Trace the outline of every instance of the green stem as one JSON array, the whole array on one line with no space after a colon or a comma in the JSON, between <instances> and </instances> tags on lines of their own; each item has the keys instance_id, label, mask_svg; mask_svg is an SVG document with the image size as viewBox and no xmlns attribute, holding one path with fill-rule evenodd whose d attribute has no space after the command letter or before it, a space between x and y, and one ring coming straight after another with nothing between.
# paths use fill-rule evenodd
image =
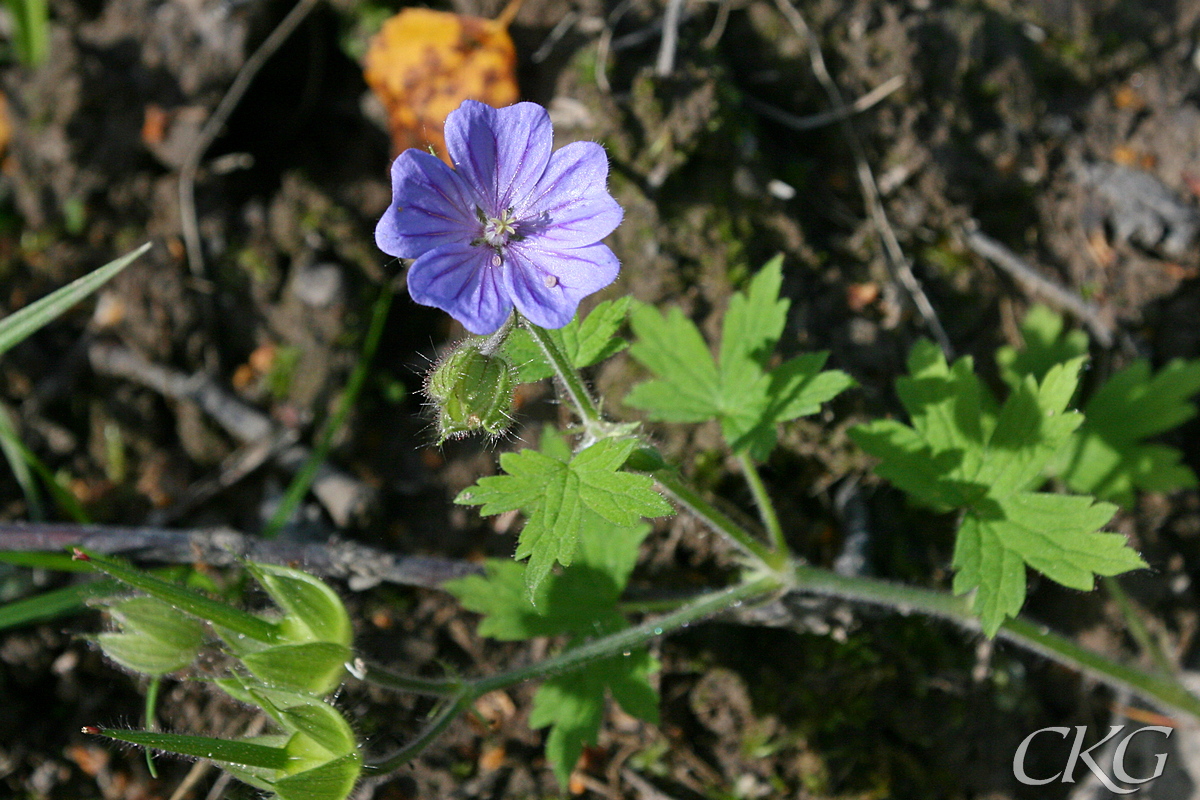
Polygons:
<instances>
[{"instance_id":1,"label":"green stem","mask_svg":"<svg viewBox=\"0 0 1200 800\"><path fill-rule=\"evenodd\" d=\"M1173 678L1147 672L1135 667L1119 663L1084 648L1066 638L1053 633L1045 627L1020 618L1012 618L1003 623L998 635L1061 664L1073 667L1086 675L1115 688L1122 688L1200 720L1200 700Z\"/></svg>"},{"instance_id":2,"label":"green stem","mask_svg":"<svg viewBox=\"0 0 1200 800\"><path fill-rule=\"evenodd\" d=\"M382 287L372 309L372 316L358 360L333 415L327 420L319 436L317 445L310 456L293 478L282 501L261 535L265 538L272 538L279 533L307 494L319 470L327 459L335 438L342 428L360 393L370 369L374 354L381 338L393 295L393 290L389 284Z\"/></svg>"},{"instance_id":3,"label":"green stem","mask_svg":"<svg viewBox=\"0 0 1200 800\"><path fill-rule=\"evenodd\" d=\"M376 772L388 772L398 769L422 753L458 716L469 708L477 696L463 689L453 698L446 701L413 740L390 755L377 761L367 762L366 769Z\"/></svg>"},{"instance_id":4,"label":"green stem","mask_svg":"<svg viewBox=\"0 0 1200 800\"><path fill-rule=\"evenodd\" d=\"M788 548L783 530L773 503L769 495L753 460L747 452L743 451L737 457L746 480L750 488L761 519L775 550L784 553L788 552Z\"/></svg>"},{"instance_id":5,"label":"green stem","mask_svg":"<svg viewBox=\"0 0 1200 800\"><path fill-rule=\"evenodd\" d=\"M587 433L593 438L601 438L605 435L607 427L600 413L597 403L592 397L578 372L561 349L550 332L522 318L522 323L542 351L549 365L554 371L581 420Z\"/></svg>"},{"instance_id":6,"label":"green stem","mask_svg":"<svg viewBox=\"0 0 1200 800\"><path fill-rule=\"evenodd\" d=\"M156 675L151 677L146 694L144 716L144 728L148 731L157 731L156 712L158 698L161 686L161 676ZM145 748L145 757L148 770L152 778L158 779L157 769L154 759L154 752L152 748Z\"/></svg>"},{"instance_id":7,"label":"green stem","mask_svg":"<svg viewBox=\"0 0 1200 800\"><path fill-rule=\"evenodd\" d=\"M349 671L358 679L381 687L428 696L451 697L462 691L465 682L454 679L436 679L400 674L357 658L352 664L348 665Z\"/></svg>"},{"instance_id":8,"label":"green stem","mask_svg":"<svg viewBox=\"0 0 1200 800\"><path fill-rule=\"evenodd\" d=\"M393 754L370 764L373 770L388 771L398 768L421 753L461 713L471 707L475 700L486 693L532 679L544 678L582 668L591 662L627 652L655 638L751 600L760 598L782 588L779 578L764 575L752 578L729 588L701 595L675 611L562 652L551 658L493 676L467 682L459 687L415 739Z\"/></svg>"},{"instance_id":9,"label":"green stem","mask_svg":"<svg viewBox=\"0 0 1200 800\"><path fill-rule=\"evenodd\" d=\"M1114 687L1127 689L1141 696L1200 719L1200 700L1172 679L1119 663L1087 650L1042 626L1020 618L1012 618L1003 623L997 635L1018 645ZM942 592L911 587L868 578L840 576L830 571L798 564L794 569L796 591L883 606L904 614L918 613L947 620L971 631L980 631L979 619L971 612L965 599Z\"/></svg>"},{"instance_id":10,"label":"green stem","mask_svg":"<svg viewBox=\"0 0 1200 800\"><path fill-rule=\"evenodd\" d=\"M788 562L787 551L773 551L728 517L713 506L682 480L677 471L671 468L663 468L652 473L660 489L680 506L692 514L708 528L725 536L755 560L774 571L784 570Z\"/></svg>"},{"instance_id":11,"label":"green stem","mask_svg":"<svg viewBox=\"0 0 1200 800\"><path fill-rule=\"evenodd\" d=\"M547 677L581 668L589 662L628 651L658 637L782 588L781 582L774 576L760 575L726 589L704 594L675 611L564 651L551 658L471 683L471 690L478 695L528 680Z\"/></svg>"}]
</instances>

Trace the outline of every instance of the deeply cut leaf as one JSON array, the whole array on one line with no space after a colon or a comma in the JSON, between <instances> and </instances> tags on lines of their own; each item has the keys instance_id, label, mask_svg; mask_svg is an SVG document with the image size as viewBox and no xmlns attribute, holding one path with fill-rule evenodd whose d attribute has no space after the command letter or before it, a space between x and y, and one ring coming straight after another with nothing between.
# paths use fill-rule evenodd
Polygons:
<instances>
[{"instance_id":1,"label":"deeply cut leaf","mask_svg":"<svg viewBox=\"0 0 1200 800\"><path fill-rule=\"evenodd\" d=\"M837 371L821 372L828 354L816 353L796 357L772 369L771 356L785 326L789 301L780 298L782 257L770 260L754 277L745 292L733 295L723 323L719 362L715 361L695 324L674 307L664 315L651 306L636 306L631 315L631 324L637 339L629 352L657 377L635 386L625 400L629 405L646 410L651 419L669 422L699 422L719 419L725 440L734 452L747 452L755 459L764 460L775 446L777 424L817 412L820 406L854 383L847 374Z\"/></svg>"},{"instance_id":2,"label":"deeply cut leaf","mask_svg":"<svg viewBox=\"0 0 1200 800\"><path fill-rule=\"evenodd\" d=\"M1091 494L1129 507L1136 491L1169 491L1198 485L1196 474L1182 462L1182 453L1173 447L1145 442L1147 438L1161 434L1195 417L1196 407L1189 399L1200 390L1200 361L1172 361L1154 375L1149 362L1140 358L1101 384L1084 405L1084 421L1056 458L1046 465L1046 474L1061 477L1073 490ZM1005 381L1016 387L1028 374L1040 379L1056 364L1087 352L1088 338L1082 331L1065 332L1062 317L1039 305L1031 308L1021 326L1026 348L1019 351L1007 346L997 350L996 359Z\"/></svg>"},{"instance_id":3,"label":"deeply cut leaf","mask_svg":"<svg viewBox=\"0 0 1200 800\"><path fill-rule=\"evenodd\" d=\"M972 602L987 634L993 636L1005 618L1017 614L1025 598L1027 566L1066 586L1090 590L1095 575L1113 575L1145 565L1120 535L1099 532L1116 508L1084 497L1036 493L1046 466L1064 446L1084 418L1065 409L1076 389L1082 357L1046 368L1040 381L1027 374L1000 406L976 376L969 357L948 365L937 346L925 341L914 347L909 359L909 376L897 381L897 392L911 419L911 426L884 419L851 429L850 435L863 449L881 460L875 471L908 493L914 501L940 511L959 509L963 513L954 555L956 593L974 593Z\"/></svg>"},{"instance_id":4,"label":"deeply cut leaf","mask_svg":"<svg viewBox=\"0 0 1200 800\"><path fill-rule=\"evenodd\" d=\"M620 469L637 444L633 439L602 439L579 453L566 459L529 449L502 455L500 464L507 474L484 478L456 498L456 503L482 506L480 514L489 515L520 509L526 514L526 523L520 534L515 559L530 559L526 577L527 593L531 599L556 562L569 566L576 549L583 513L590 511L616 525L633 525L643 517L656 517L671 513L671 507L652 487L652 479L647 476L624 472Z\"/></svg>"},{"instance_id":5,"label":"deeply cut leaf","mask_svg":"<svg viewBox=\"0 0 1200 800\"><path fill-rule=\"evenodd\" d=\"M1200 389L1200 360L1171 362L1153 375L1148 361L1139 359L1101 385L1084 406L1085 423L1052 468L1076 491L1092 493L1123 505L1131 505L1135 490L1168 491L1197 485L1196 474L1182 462L1182 452L1164 445L1145 443L1145 439L1167 431L1193 418L1197 408L1190 400Z\"/></svg>"}]
</instances>

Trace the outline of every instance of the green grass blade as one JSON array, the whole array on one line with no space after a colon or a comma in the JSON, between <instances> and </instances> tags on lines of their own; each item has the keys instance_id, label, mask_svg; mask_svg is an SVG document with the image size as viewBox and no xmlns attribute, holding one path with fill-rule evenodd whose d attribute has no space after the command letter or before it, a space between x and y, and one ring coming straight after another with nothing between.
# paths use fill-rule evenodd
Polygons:
<instances>
[{"instance_id":1,"label":"green grass blade","mask_svg":"<svg viewBox=\"0 0 1200 800\"><path fill-rule=\"evenodd\" d=\"M25 456L29 452L22 444L7 409L0 404L0 448L25 498L29 517L34 521L43 521L45 517L40 494L30 466Z\"/></svg>"},{"instance_id":2,"label":"green grass blade","mask_svg":"<svg viewBox=\"0 0 1200 800\"><path fill-rule=\"evenodd\" d=\"M290 759L286 749L248 742L150 731L130 731L88 727L83 729L85 733L100 735L113 739L173 753L252 767L281 770L287 767Z\"/></svg>"},{"instance_id":3,"label":"green grass blade","mask_svg":"<svg viewBox=\"0 0 1200 800\"><path fill-rule=\"evenodd\" d=\"M385 285L373 304L371 321L361 349L360 355L335 412L326 422L319 436L318 443L310 457L296 474L275 513L262 533L263 538L273 538L283 528L307 493L318 470L327 458L334 439L343 426L361 391L382 334L393 296L391 285Z\"/></svg>"},{"instance_id":4,"label":"green grass blade","mask_svg":"<svg viewBox=\"0 0 1200 800\"><path fill-rule=\"evenodd\" d=\"M111 262L0 320L0 356L59 316L72 306L99 288L150 248L151 243L146 243L134 251Z\"/></svg>"},{"instance_id":5,"label":"green grass blade","mask_svg":"<svg viewBox=\"0 0 1200 800\"><path fill-rule=\"evenodd\" d=\"M14 472L18 477L18 481L22 480L17 469L30 470L38 476L49 490L60 510L76 522L83 524L89 523L90 519L76 497L65 487L60 482L51 469L21 442L3 408L0 406L0 445Z\"/></svg>"},{"instance_id":6,"label":"green grass blade","mask_svg":"<svg viewBox=\"0 0 1200 800\"><path fill-rule=\"evenodd\" d=\"M45 592L36 596L16 601L0 606L0 630L16 627L76 613L84 608L87 600L117 594L123 590L120 583L111 579L101 579Z\"/></svg>"},{"instance_id":7,"label":"green grass blade","mask_svg":"<svg viewBox=\"0 0 1200 800\"><path fill-rule=\"evenodd\" d=\"M66 553L44 552L9 551L0 550L0 562L17 566L67 572L93 572L94 570L84 562L78 561ZM4 539L0 539L1 545Z\"/></svg>"},{"instance_id":8,"label":"green grass blade","mask_svg":"<svg viewBox=\"0 0 1200 800\"><path fill-rule=\"evenodd\" d=\"M31 67L39 66L46 60L49 50L49 12L47 0L6 0L13 22L13 41L19 59L24 66Z\"/></svg>"},{"instance_id":9,"label":"green grass blade","mask_svg":"<svg viewBox=\"0 0 1200 800\"><path fill-rule=\"evenodd\" d=\"M102 558L77 550L78 556L106 574L192 615L262 642L278 643L281 633L278 625L175 584L163 580L115 561Z\"/></svg>"}]
</instances>

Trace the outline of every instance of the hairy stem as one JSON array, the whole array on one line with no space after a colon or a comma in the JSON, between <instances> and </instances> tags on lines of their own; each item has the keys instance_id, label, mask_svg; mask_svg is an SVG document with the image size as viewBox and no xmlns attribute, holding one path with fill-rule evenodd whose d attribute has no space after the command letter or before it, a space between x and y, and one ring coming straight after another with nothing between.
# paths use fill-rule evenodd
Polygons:
<instances>
[{"instance_id":1,"label":"hairy stem","mask_svg":"<svg viewBox=\"0 0 1200 800\"><path fill-rule=\"evenodd\" d=\"M788 549L785 536L773 503L768 493L756 466L748 453L743 451L738 456L739 464L750 488L764 526L776 551L786 553Z\"/></svg>"},{"instance_id":2,"label":"hairy stem","mask_svg":"<svg viewBox=\"0 0 1200 800\"><path fill-rule=\"evenodd\" d=\"M594 439L603 438L607 427L597 405L578 372L554 339L550 332L522 318L522 322L542 351L579 416L589 437Z\"/></svg>"},{"instance_id":3,"label":"hairy stem","mask_svg":"<svg viewBox=\"0 0 1200 800\"><path fill-rule=\"evenodd\" d=\"M671 613L653 618L638 625L582 644L543 661L472 682L472 690L480 694L528 680L548 677L578 669L592 661L626 652L652 639L742 604L747 601L763 597L782 588L780 581L773 576L759 575L728 588L702 595Z\"/></svg>"},{"instance_id":4,"label":"hairy stem","mask_svg":"<svg viewBox=\"0 0 1200 800\"><path fill-rule=\"evenodd\" d=\"M372 770L387 771L397 769L418 755L432 743L460 713L469 709L476 699L489 692L529 680L549 677L581 668L596 660L623 654L653 639L749 601L760 599L782 588L781 582L774 576L758 575L728 588L699 596L670 613L564 651L548 659L488 677L465 682L451 695L416 738L391 755L369 764ZM378 680L386 672L375 668L365 671L364 679L373 680L380 685L389 685ZM355 670L362 666L361 662L354 662ZM390 688L408 689L396 684Z\"/></svg>"},{"instance_id":5,"label":"hairy stem","mask_svg":"<svg viewBox=\"0 0 1200 800\"><path fill-rule=\"evenodd\" d=\"M1111 687L1127 689L1145 698L1200 719L1200 700L1171 678L1147 672L1094 653L1036 623L1020 618L1012 618L1002 624L997 636L1089 676ZM971 611L965 599L944 592L911 587L874 579L841 576L830 571L798 564L794 569L796 591L883 606L904 614L918 613L947 620L973 632L981 631L978 619Z\"/></svg>"},{"instance_id":6,"label":"hairy stem","mask_svg":"<svg viewBox=\"0 0 1200 800\"><path fill-rule=\"evenodd\" d=\"M394 672L378 665L372 664L359 657L346 665L349 672L358 679L381 687L428 696L451 697L461 692L465 685L463 681L455 679L440 679L406 675Z\"/></svg>"},{"instance_id":7,"label":"hairy stem","mask_svg":"<svg viewBox=\"0 0 1200 800\"><path fill-rule=\"evenodd\" d=\"M388 772L398 769L422 753L458 716L469 708L477 695L473 695L464 688L454 697L448 700L440 707L421 731L413 740L390 755L377 761L367 761L366 769L377 772Z\"/></svg>"}]
</instances>

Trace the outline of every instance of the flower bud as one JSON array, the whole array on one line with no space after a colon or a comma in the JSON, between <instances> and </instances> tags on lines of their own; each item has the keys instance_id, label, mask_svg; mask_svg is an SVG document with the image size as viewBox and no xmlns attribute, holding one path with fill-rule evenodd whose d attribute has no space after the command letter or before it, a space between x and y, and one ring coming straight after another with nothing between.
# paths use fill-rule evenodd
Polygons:
<instances>
[{"instance_id":1,"label":"flower bud","mask_svg":"<svg viewBox=\"0 0 1200 800\"><path fill-rule=\"evenodd\" d=\"M498 351L489 355L480 350L481 339L467 339L436 366L429 376L424 390L437 409L439 442L463 436L480 429L493 436L501 434L510 425L513 394L516 383L512 364Z\"/></svg>"},{"instance_id":2,"label":"flower bud","mask_svg":"<svg viewBox=\"0 0 1200 800\"><path fill-rule=\"evenodd\" d=\"M187 667L197 658L205 636L204 628L198 620L180 613L167 604L152 597L134 597L109 604L108 611L121 628L120 632L101 633L95 639L107 656L122 666L133 671L154 676L163 675Z\"/></svg>"}]
</instances>

